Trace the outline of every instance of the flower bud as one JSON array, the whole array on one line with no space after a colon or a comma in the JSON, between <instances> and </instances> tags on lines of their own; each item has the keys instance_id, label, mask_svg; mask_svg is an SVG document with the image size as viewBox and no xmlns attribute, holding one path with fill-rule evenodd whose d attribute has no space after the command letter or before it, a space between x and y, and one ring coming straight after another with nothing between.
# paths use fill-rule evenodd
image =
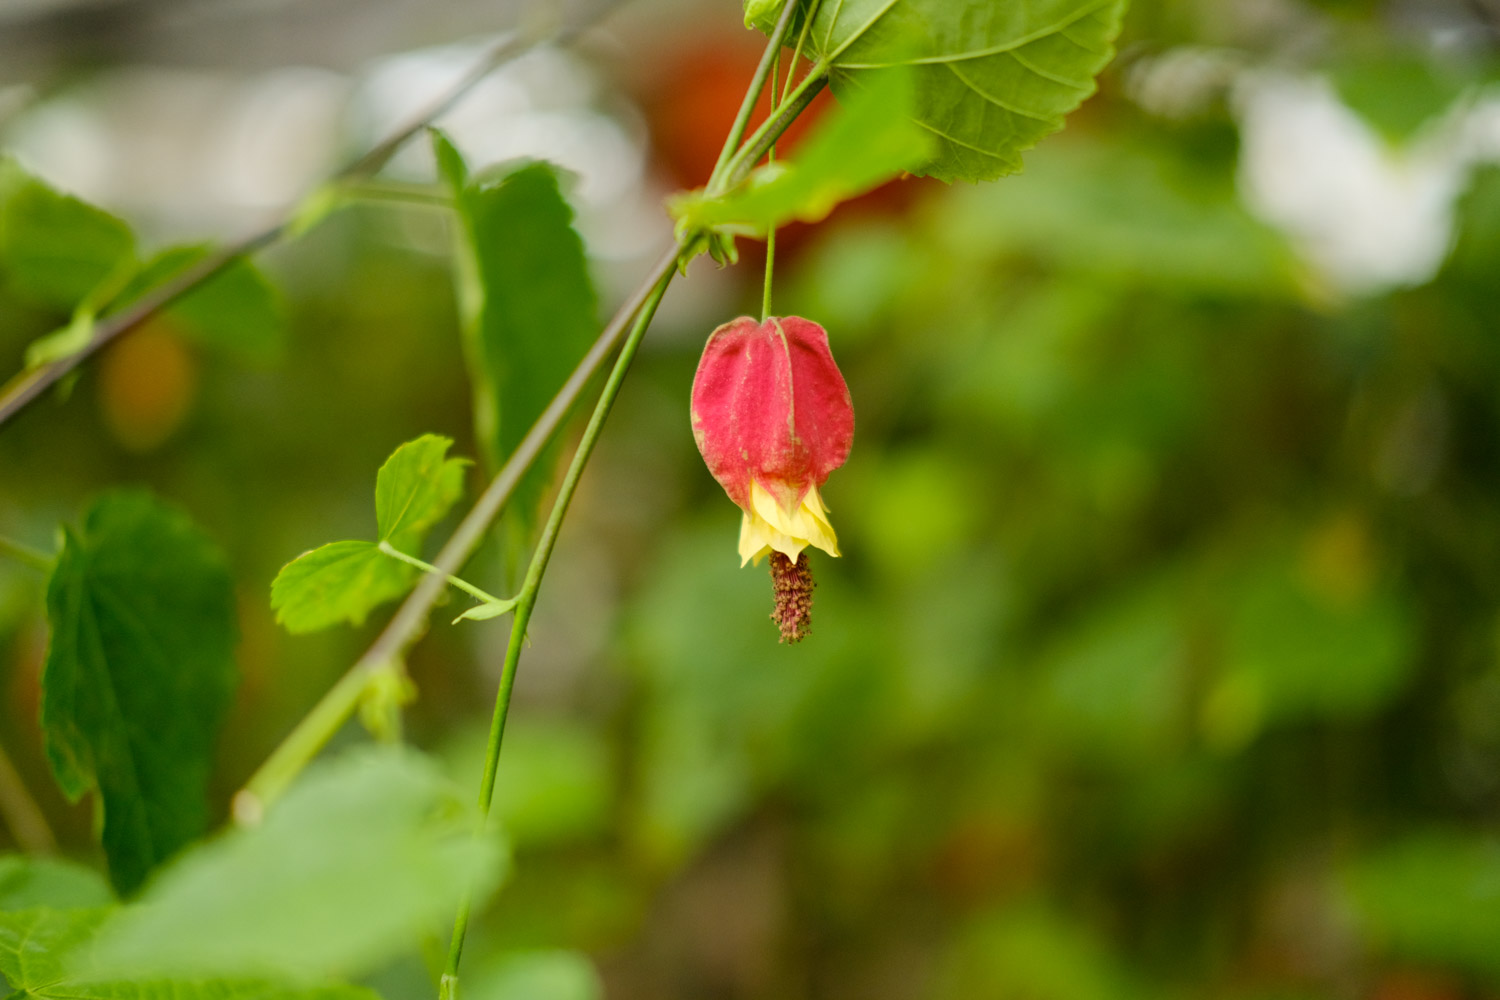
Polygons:
<instances>
[{"instance_id":1,"label":"flower bud","mask_svg":"<svg viewBox=\"0 0 1500 1000\"><path fill-rule=\"evenodd\" d=\"M832 471L846 462L852 444L854 416L847 386L832 357L826 332L816 323L797 317L772 317L761 323L743 316L714 330L707 343L693 383L691 406L693 435L711 473L743 512L739 549L743 564L778 551L794 564L809 545L839 556L837 541L818 491Z\"/></svg>"}]
</instances>

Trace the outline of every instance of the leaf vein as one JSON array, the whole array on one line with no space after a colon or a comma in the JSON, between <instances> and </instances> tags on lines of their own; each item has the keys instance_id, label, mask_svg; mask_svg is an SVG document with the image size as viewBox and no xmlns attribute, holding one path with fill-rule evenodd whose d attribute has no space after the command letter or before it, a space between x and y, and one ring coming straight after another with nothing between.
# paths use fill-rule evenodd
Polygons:
<instances>
[{"instance_id":1,"label":"leaf vein","mask_svg":"<svg viewBox=\"0 0 1500 1000\"><path fill-rule=\"evenodd\" d=\"M1107 50L1095 49L1081 43L1067 34L1067 29L1102 9L1114 4L1118 0L1101 0L1096 4L1082 9L1057 22L1017 38L983 49L902 60L898 62L864 63L839 63L841 69L882 69L913 65L929 65L976 59L1008 53L1055 34L1094 55L1107 55ZM884 10L859 30L862 32L869 27L894 5L894 0ZM845 41L835 53L828 57L830 61L847 48L854 39Z\"/></svg>"},{"instance_id":2,"label":"leaf vein","mask_svg":"<svg viewBox=\"0 0 1500 1000\"><path fill-rule=\"evenodd\" d=\"M827 56L827 61L832 62L857 41L874 25L890 11L901 0L889 0L886 4L863 24L853 31L851 35L842 41L838 48Z\"/></svg>"},{"instance_id":3,"label":"leaf vein","mask_svg":"<svg viewBox=\"0 0 1500 1000\"><path fill-rule=\"evenodd\" d=\"M1053 119L1039 113L1008 104L988 93L982 89L950 63L945 65L966 87L984 100L1009 113L1050 124L1054 123Z\"/></svg>"},{"instance_id":4,"label":"leaf vein","mask_svg":"<svg viewBox=\"0 0 1500 1000\"><path fill-rule=\"evenodd\" d=\"M1004 53L1029 72L1045 80L1082 91L1090 91L1094 88L1092 81L1085 83L1052 73L1039 67L1021 55L1019 49Z\"/></svg>"}]
</instances>

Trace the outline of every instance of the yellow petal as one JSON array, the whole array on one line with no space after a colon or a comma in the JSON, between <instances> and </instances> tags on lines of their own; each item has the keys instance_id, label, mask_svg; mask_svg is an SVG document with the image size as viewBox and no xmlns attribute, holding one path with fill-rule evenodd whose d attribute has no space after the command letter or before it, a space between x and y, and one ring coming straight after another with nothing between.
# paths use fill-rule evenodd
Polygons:
<instances>
[{"instance_id":1,"label":"yellow petal","mask_svg":"<svg viewBox=\"0 0 1500 1000\"><path fill-rule=\"evenodd\" d=\"M743 565L752 560L757 563L772 551L778 551L794 562L805 548L812 545L836 557L840 555L835 534L827 517L827 511L814 485L795 510L787 513L759 482L751 482L751 510L745 512L742 521L739 549Z\"/></svg>"}]
</instances>

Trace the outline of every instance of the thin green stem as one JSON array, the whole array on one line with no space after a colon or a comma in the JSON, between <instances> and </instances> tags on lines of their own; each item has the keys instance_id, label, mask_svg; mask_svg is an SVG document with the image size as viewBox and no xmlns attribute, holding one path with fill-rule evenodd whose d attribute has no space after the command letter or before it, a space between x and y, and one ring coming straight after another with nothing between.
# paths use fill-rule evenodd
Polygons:
<instances>
[{"instance_id":1,"label":"thin green stem","mask_svg":"<svg viewBox=\"0 0 1500 1000\"><path fill-rule=\"evenodd\" d=\"M234 799L233 810L236 821L243 825L253 825L258 822L265 808L285 790L306 765L327 743L355 711L366 691L378 677L380 670L390 668L389 662L367 665L362 663L346 673L298 724L261 766Z\"/></svg>"},{"instance_id":2,"label":"thin green stem","mask_svg":"<svg viewBox=\"0 0 1500 1000\"><path fill-rule=\"evenodd\" d=\"M811 0L804 17L796 46L793 52L793 58L779 99L776 103L777 107L786 103L795 75L797 60L803 55L811 27L821 4L822 0Z\"/></svg>"},{"instance_id":3,"label":"thin green stem","mask_svg":"<svg viewBox=\"0 0 1500 1000\"><path fill-rule=\"evenodd\" d=\"M12 539L0 535L0 555L5 555L32 568L45 572L50 572L54 563L54 558L41 551L25 545Z\"/></svg>"},{"instance_id":4,"label":"thin green stem","mask_svg":"<svg viewBox=\"0 0 1500 1000\"><path fill-rule=\"evenodd\" d=\"M680 251L675 247L659 259L640 288L621 307L458 526L436 558L433 568L444 575L429 572L419 583L371 646L295 727L235 797L235 819L243 824L254 822L348 719L377 675L399 661L425 627L432 606L442 593L447 578L468 560L525 475L625 335L630 324L660 282L677 269Z\"/></svg>"},{"instance_id":5,"label":"thin green stem","mask_svg":"<svg viewBox=\"0 0 1500 1000\"><path fill-rule=\"evenodd\" d=\"M825 64L817 63L791 93L786 101L745 142L719 173L717 181L709 186L708 193L716 195L733 188L743 180L797 117L805 110L828 83L828 70Z\"/></svg>"},{"instance_id":6,"label":"thin green stem","mask_svg":"<svg viewBox=\"0 0 1500 1000\"><path fill-rule=\"evenodd\" d=\"M45 815L2 746L0 746L0 812L17 846L30 853L48 854L56 850L57 842Z\"/></svg>"},{"instance_id":7,"label":"thin green stem","mask_svg":"<svg viewBox=\"0 0 1500 1000\"><path fill-rule=\"evenodd\" d=\"M444 578L446 582L479 600L488 604L506 604L506 600L492 595L454 575L445 573L436 566L406 554L396 549L387 541L381 541L378 546L379 551L398 560L422 570L427 573L437 575Z\"/></svg>"},{"instance_id":8,"label":"thin green stem","mask_svg":"<svg viewBox=\"0 0 1500 1000\"><path fill-rule=\"evenodd\" d=\"M766 240L766 253L764 273L762 313L762 324L770 317L772 309L772 296L776 237L776 228L772 225L768 230ZM774 116L785 94L779 100L776 94L775 80L778 74L777 64L773 62L772 81L772 105L770 114ZM795 71L797 52L794 51L787 77L788 88ZM775 149L774 144L767 153L769 163L775 160Z\"/></svg>"},{"instance_id":9,"label":"thin green stem","mask_svg":"<svg viewBox=\"0 0 1500 1000\"><path fill-rule=\"evenodd\" d=\"M638 347L674 274L674 269L661 277L642 305L607 380L563 480L530 563L518 598L494 709L478 802L481 825L487 821L493 795L500 751L520 657L532 612L566 512ZM456 918L447 964L440 982L439 1000L454 1000L457 994L458 973L472 902L471 896L465 895Z\"/></svg>"},{"instance_id":10,"label":"thin green stem","mask_svg":"<svg viewBox=\"0 0 1500 1000\"><path fill-rule=\"evenodd\" d=\"M363 180L346 184L345 190L353 197L362 200L397 203L429 208L448 209L453 207L453 198L442 189L434 185L388 181Z\"/></svg>"},{"instance_id":11,"label":"thin green stem","mask_svg":"<svg viewBox=\"0 0 1500 1000\"><path fill-rule=\"evenodd\" d=\"M726 138L708 182L707 188L713 192L723 170L740 144L746 130L755 105L766 83L768 77L773 76L773 66L781 48L800 0L788 0L775 27L745 94L735 120Z\"/></svg>"}]
</instances>

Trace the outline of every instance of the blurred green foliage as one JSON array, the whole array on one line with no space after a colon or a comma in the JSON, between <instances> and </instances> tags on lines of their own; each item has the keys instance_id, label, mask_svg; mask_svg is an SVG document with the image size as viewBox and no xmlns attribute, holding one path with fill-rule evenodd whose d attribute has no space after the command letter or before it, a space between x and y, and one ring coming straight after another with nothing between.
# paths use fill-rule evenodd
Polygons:
<instances>
[{"instance_id":1,"label":"blurred green foliage","mask_svg":"<svg viewBox=\"0 0 1500 1000\"><path fill-rule=\"evenodd\" d=\"M497 788L496 815L517 853L511 878L476 920L469 948L475 997L996 998L1455 998L1500 996L1500 878L1494 836L1500 813L1500 361L1493 311L1500 283L1500 171L1476 169L1456 207L1456 241L1437 277L1416 287L1342 298L1241 202L1237 129L1222 92L1182 118L1155 115L1129 98L1133 61L1105 79L1104 93L1011 179L974 188L905 181L783 244L777 307L824 323L855 399L859 428L853 457L825 489L846 558L818 560L814 635L796 649L776 645L765 573L736 567L736 512L701 466L687 421L687 391L704 336L759 299L753 266L708 310L668 313L647 341L582 488L534 621ZM180 427L150 450L120 440L103 413L106 379L149 379L150 372L90 369L67 406L43 401L0 432L0 532L40 547L103 486L142 481L187 509L228 551L239 600L243 685L215 766L215 810L368 642L374 628L289 638L266 607L269 582L288 559L331 538L368 536L370 475L395 445L431 430L457 438L456 454L485 455L474 434L449 263L413 244L436 226L421 209L349 207L263 262L285 301L287 328L277 368L250 370L163 318L201 371ZM1352 45L1316 64L1395 149L1485 74L1367 41L1390 27L1375 4L1331 0L1296 11ZM446 625L442 610L409 664L421 697L408 711L409 738L439 751L464 790L477 776L503 627ZM50 793L35 724L42 598L30 569L0 560L0 737L72 853L88 853L90 816ZM1126 52L1241 41L1243 63L1274 60L1262 26L1220 16L1221 4L1140 4ZM69 318L23 266L6 266L0 292L0 363L18 367L26 344ZM352 951L388 997L427 995L420 958ZM0 858L0 907L28 906L27 879L61 878L77 907L107 904L89 885ZM340 844L424 830L420 794L401 815L339 814ZM453 885L370 876L370 911L386 892L421 898ZM358 859L319 844L332 873L359 882ZM260 885L219 842L225 876ZM502 592L492 560L478 560L474 582Z\"/></svg>"}]
</instances>

